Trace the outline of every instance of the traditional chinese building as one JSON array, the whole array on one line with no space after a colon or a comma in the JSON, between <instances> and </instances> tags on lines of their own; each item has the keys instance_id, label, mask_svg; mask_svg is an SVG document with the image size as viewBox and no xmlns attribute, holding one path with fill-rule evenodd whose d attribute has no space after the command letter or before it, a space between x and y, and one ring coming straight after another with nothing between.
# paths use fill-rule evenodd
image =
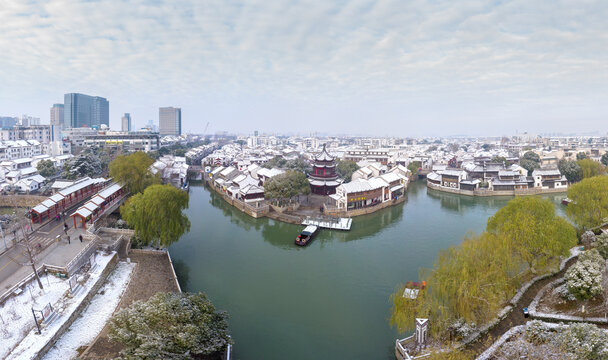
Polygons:
<instances>
[{"instance_id":1,"label":"traditional chinese building","mask_svg":"<svg viewBox=\"0 0 608 360\"><path fill-rule=\"evenodd\" d=\"M336 171L335 158L326 151L325 144L321 153L315 157L312 170L309 174L309 181L311 188L312 194L325 195L335 194L336 188L341 182Z\"/></svg>"}]
</instances>

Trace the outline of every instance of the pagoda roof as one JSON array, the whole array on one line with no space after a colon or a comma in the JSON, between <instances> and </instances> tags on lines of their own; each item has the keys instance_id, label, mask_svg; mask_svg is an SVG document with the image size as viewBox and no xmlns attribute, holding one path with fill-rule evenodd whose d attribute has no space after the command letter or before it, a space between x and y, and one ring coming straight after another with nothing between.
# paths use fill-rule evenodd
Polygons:
<instances>
[{"instance_id":1,"label":"pagoda roof","mask_svg":"<svg viewBox=\"0 0 608 360\"><path fill-rule=\"evenodd\" d=\"M323 146L322 152L318 155L315 158L316 161L333 161L335 158L327 152L325 143Z\"/></svg>"}]
</instances>

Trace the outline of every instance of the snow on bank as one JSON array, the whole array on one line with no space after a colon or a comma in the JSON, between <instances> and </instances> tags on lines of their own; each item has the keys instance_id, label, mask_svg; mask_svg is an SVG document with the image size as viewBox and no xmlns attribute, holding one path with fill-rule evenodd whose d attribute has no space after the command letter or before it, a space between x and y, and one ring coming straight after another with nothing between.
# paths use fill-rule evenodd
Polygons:
<instances>
[{"instance_id":1,"label":"snow on bank","mask_svg":"<svg viewBox=\"0 0 608 360\"><path fill-rule=\"evenodd\" d=\"M64 296L69 294L69 285L67 280L63 280L50 276L42 276L42 282L45 290L40 290L35 280L29 283L26 289L20 295L6 301L1 310L1 315L4 322L0 331L0 358L13 359L32 359L56 333L83 300L112 258L114 254L106 255L98 253L96 257L97 267L90 273L90 277L74 297ZM31 308L40 310L49 302L59 316L43 329L41 335L37 334ZM12 320L16 316L19 320ZM34 298L30 294L30 289Z\"/></svg>"},{"instance_id":2,"label":"snow on bank","mask_svg":"<svg viewBox=\"0 0 608 360\"><path fill-rule=\"evenodd\" d=\"M89 306L85 309L81 315L70 327L55 344L44 357L45 360L62 359L72 359L78 356L77 349L82 346L87 345L100 333L104 326L111 316L119 302L122 295L127 286L132 273L135 267L135 263L128 263L120 262L105 284L91 301Z\"/></svg>"}]
</instances>

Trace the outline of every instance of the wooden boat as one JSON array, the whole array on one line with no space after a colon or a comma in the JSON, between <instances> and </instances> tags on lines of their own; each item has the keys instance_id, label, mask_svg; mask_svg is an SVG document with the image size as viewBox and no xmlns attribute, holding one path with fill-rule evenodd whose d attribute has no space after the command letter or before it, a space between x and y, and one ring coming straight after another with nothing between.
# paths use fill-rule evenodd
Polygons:
<instances>
[{"instance_id":1,"label":"wooden boat","mask_svg":"<svg viewBox=\"0 0 608 360\"><path fill-rule=\"evenodd\" d=\"M308 225L301 233L301 234L297 236L295 240L295 244L299 246L304 246L308 245L313 238L318 232L319 231L319 227L312 225Z\"/></svg>"}]
</instances>

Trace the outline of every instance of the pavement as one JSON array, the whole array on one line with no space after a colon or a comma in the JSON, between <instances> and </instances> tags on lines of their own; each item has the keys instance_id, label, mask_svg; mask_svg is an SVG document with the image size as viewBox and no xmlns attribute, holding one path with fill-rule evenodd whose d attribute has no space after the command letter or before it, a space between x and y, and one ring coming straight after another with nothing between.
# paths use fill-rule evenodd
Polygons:
<instances>
[{"instance_id":1,"label":"pavement","mask_svg":"<svg viewBox=\"0 0 608 360\"><path fill-rule=\"evenodd\" d=\"M79 235L85 233L85 229L80 227L75 229L69 218L67 222L68 226L67 234L64 231L64 221L60 221L52 220L44 224L29 234L29 239L36 252L35 258L36 265L46 264L63 267L69 263L91 240L84 239L82 243L79 240ZM0 256L0 294L18 283L33 272L23 241L11 247ZM36 251L38 243L43 250L41 251ZM70 243L67 241L67 235L71 238ZM60 240L56 241L59 235Z\"/></svg>"}]
</instances>

